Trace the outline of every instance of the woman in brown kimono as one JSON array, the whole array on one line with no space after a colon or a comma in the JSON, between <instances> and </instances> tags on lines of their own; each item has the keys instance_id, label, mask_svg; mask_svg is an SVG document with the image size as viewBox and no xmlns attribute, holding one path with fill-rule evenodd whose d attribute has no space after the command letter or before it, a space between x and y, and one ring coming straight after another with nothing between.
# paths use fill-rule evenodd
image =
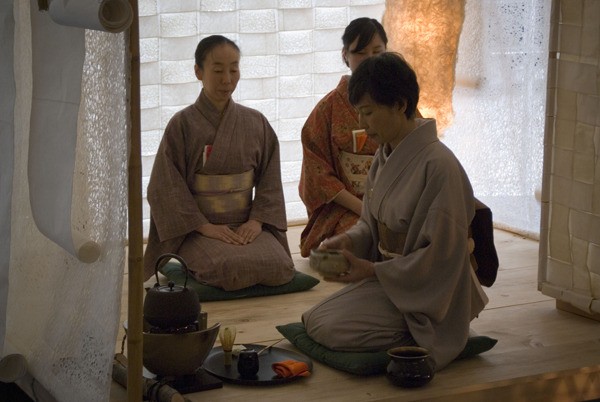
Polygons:
<instances>
[{"instance_id":1,"label":"woman in brown kimono","mask_svg":"<svg viewBox=\"0 0 600 402\"><path fill-rule=\"evenodd\" d=\"M365 178L370 166L373 154L377 148L377 143L358 132L358 139L355 130L359 129L358 114L348 100L348 89L349 75L344 75L336 88L319 101L304 124L301 134L303 150L303 158L299 189L299 194L307 209L308 222L301 235L300 249L302 257L307 257L312 249L317 247L322 240L334 234L341 233L353 225L360 215ZM364 60L372 56L386 51L387 36L383 27L377 20L369 18L359 18L352 21L347 27L342 37L342 56L345 63L352 71Z\"/></svg>"},{"instance_id":2,"label":"woman in brown kimono","mask_svg":"<svg viewBox=\"0 0 600 402\"><path fill-rule=\"evenodd\" d=\"M470 182L464 170L452 152L438 140L435 120L415 118L419 89L415 73L402 57L394 53L384 53L364 61L354 72L349 84L349 100L358 109L360 125L379 145L367 178L361 216L357 223L347 231L325 240L321 248L340 249L350 265L346 273L326 279L350 284L303 314L303 320L310 338L333 350L350 351L382 351L395 346L416 344L428 349L439 370L459 355L468 340L470 323L483 309L487 300L471 265L470 255L473 250L469 240L469 226L475 214L475 200Z\"/></svg>"},{"instance_id":3,"label":"woman in brown kimono","mask_svg":"<svg viewBox=\"0 0 600 402\"><path fill-rule=\"evenodd\" d=\"M145 277L153 275L157 259L164 253L175 253L182 257L198 282L230 290L235 290L258 284L274 286L290 282L295 272L286 237L287 224L281 179L279 145L276 135L266 118L259 112L236 103L231 98L240 78L240 50L234 42L220 35L212 35L199 42L195 54L195 73L203 88L196 102L175 114L168 123L155 159L147 193L151 217L149 238L144 258Z\"/></svg>"}]
</instances>

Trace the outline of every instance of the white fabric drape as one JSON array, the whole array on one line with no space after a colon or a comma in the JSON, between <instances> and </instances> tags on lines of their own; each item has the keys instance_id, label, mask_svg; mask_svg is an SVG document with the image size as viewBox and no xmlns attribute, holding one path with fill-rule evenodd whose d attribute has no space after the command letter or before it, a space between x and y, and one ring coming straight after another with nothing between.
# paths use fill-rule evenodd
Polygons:
<instances>
[{"instance_id":1,"label":"white fabric drape","mask_svg":"<svg viewBox=\"0 0 600 402\"><path fill-rule=\"evenodd\" d=\"M77 228L72 228L71 217L71 206L79 108L81 95L81 80L85 51L85 30L81 28L66 28L53 22L49 15L32 8L31 19L32 45L32 100L29 149L28 156L28 173L30 200L33 217L39 230L70 253L85 262L95 262L100 254L100 246Z\"/></svg>"},{"instance_id":2,"label":"white fabric drape","mask_svg":"<svg viewBox=\"0 0 600 402\"><path fill-rule=\"evenodd\" d=\"M76 2L60 0L51 0L48 12L38 10L34 3L32 17L32 86L33 94L31 118L28 169L31 208L35 222L41 232L81 260L88 263L96 261L100 254L100 245L88 236L84 225L73 225L71 201L79 109L81 94L81 81L85 52L85 28L104 30L126 29L132 19L131 6L124 0L89 0ZM122 5L120 8L111 4Z\"/></svg>"},{"instance_id":3,"label":"white fabric drape","mask_svg":"<svg viewBox=\"0 0 600 402\"><path fill-rule=\"evenodd\" d=\"M48 11L53 21L61 25L77 27L117 33L125 30L133 22L133 11L131 6L127 0L81 0L77 1L65 0L49 0L49 7Z\"/></svg>"},{"instance_id":4,"label":"white fabric drape","mask_svg":"<svg viewBox=\"0 0 600 402\"><path fill-rule=\"evenodd\" d=\"M2 190L0 194L1 217L9 216L8 233L2 224L2 236L8 235L10 252L2 254L2 275L8 267L9 284L5 315L0 316L0 329L5 322L3 354L19 353L26 357L30 375L59 401L107 401L110 389L111 369L118 330L125 252L127 167L127 121L125 46L124 35L65 27L73 35L81 35L81 62L78 73L62 75L60 83L48 83L55 92L78 86L80 90L71 92L79 104L67 106L75 110L70 117L76 117L75 132L58 136L57 123L40 126L32 116L34 85L32 79L36 52L31 24L44 14L37 15L37 1L28 2L14 1L14 39L5 33L6 25L2 24L2 48L14 48L14 57L6 63L2 52L2 80L1 116L14 114L14 130L7 124L2 124ZM61 143L67 167L56 181L59 185L69 180L72 184L69 188L60 188L69 213L65 214L72 229L102 246L96 262L84 264L59 241L50 240L34 221L29 199L37 196L37 188L30 194L28 179L33 171L32 166L43 160L31 160L31 155L43 155L49 148L28 152L50 136ZM11 20L13 12L2 8L1 18ZM17 89L11 98L3 88L11 85ZM32 134L33 125L38 125L40 137ZM27 391L31 391L29 382L18 384ZM12 169L3 169L13 155ZM64 49L54 48L55 54L64 56ZM7 65L18 66L11 75ZM65 82L77 78L79 83ZM62 95L54 93L52 100ZM52 46L65 46L63 42Z\"/></svg>"},{"instance_id":5,"label":"white fabric drape","mask_svg":"<svg viewBox=\"0 0 600 402\"><path fill-rule=\"evenodd\" d=\"M477 196L492 209L496 226L518 232L533 238L539 238L540 218L540 205L535 195L541 191L548 46L550 3L544 0L471 0L466 3L464 26L460 39L456 69L456 84L453 95L454 122L442 139L455 153L467 170Z\"/></svg>"}]
</instances>

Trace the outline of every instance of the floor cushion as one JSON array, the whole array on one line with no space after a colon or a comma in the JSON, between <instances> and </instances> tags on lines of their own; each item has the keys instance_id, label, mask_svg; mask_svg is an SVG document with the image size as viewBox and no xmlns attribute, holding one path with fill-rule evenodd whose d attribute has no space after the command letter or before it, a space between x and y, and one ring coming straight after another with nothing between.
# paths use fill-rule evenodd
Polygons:
<instances>
[{"instance_id":1,"label":"floor cushion","mask_svg":"<svg viewBox=\"0 0 600 402\"><path fill-rule=\"evenodd\" d=\"M216 301L238 299L283 294L309 290L318 284L320 280L310 275L297 271L289 283L278 286L255 285L246 288L233 291L226 291L220 288L204 285L200 283L190 276L188 278L187 287L196 291L201 302L206 301ZM174 261L170 261L162 267L159 271L171 281L180 286L183 286L185 282L185 274L180 263Z\"/></svg>"},{"instance_id":2,"label":"floor cushion","mask_svg":"<svg viewBox=\"0 0 600 402\"><path fill-rule=\"evenodd\" d=\"M303 323L299 322L278 326L276 328L282 335L302 352L308 356L324 364L336 369L358 375L372 375L385 373L390 359L386 351L374 352L352 352L334 351L316 342L311 338L307 334ZM491 349L497 342L497 340L486 336L473 336L468 339L467 344L456 360L471 357Z\"/></svg>"}]
</instances>

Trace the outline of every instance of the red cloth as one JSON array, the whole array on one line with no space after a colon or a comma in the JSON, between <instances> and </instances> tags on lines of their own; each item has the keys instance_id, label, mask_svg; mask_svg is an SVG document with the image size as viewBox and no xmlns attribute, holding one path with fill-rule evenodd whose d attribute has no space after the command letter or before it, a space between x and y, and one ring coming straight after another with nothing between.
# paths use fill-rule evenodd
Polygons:
<instances>
[{"instance_id":1,"label":"red cloth","mask_svg":"<svg viewBox=\"0 0 600 402\"><path fill-rule=\"evenodd\" d=\"M277 362L272 364L272 370L276 373L278 377L285 378L293 377L297 376L301 376L305 377L310 375L309 367L308 367L307 363L299 361L291 360L284 360L286 361Z\"/></svg>"}]
</instances>

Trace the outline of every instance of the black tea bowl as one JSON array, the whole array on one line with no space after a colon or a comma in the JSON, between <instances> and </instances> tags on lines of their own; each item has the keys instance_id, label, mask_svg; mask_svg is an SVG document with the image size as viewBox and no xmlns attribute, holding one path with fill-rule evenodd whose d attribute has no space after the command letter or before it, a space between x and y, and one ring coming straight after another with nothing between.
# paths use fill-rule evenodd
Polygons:
<instances>
[{"instance_id":1,"label":"black tea bowl","mask_svg":"<svg viewBox=\"0 0 600 402\"><path fill-rule=\"evenodd\" d=\"M395 385L406 388L412 388L424 386L433 379L435 371L435 366L428 350L424 348L416 346L403 346L390 349L387 352L391 359L387 367L386 375L390 382Z\"/></svg>"}]
</instances>

